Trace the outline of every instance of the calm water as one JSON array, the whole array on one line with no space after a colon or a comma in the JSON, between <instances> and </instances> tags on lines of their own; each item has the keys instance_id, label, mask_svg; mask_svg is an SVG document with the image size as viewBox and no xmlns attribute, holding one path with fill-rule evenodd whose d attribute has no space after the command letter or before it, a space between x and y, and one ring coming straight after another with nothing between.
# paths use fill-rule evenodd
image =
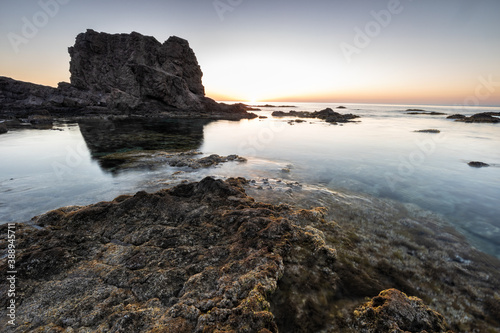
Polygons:
<instances>
[{"instance_id":1,"label":"calm water","mask_svg":"<svg viewBox=\"0 0 500 333\"><path fill-rule=\"evenodd\" d=\"M288 111L292 108L264 108L256 113L269 118L238 121L167 121L148 123L138 121L104 122L88 122L80 124L58 124L55 130L15 130L0 136L0 218L2 222L27 221L33 216L61 206L89 204L100 200L110 200L122 193L133 193L142 189L151 191L178 183L183 179L196 180L208 175L221 177L240 176L256 179L263 178L289 179L303 183L319 185L338 191L358 192L379 197L412 203L445 216L477 246L487 252L500 256L500 124L468 124L447 120L446 116L408 115L403 112L410 107L447 113L473 114L479 112L500 111L500 108L461 108L430 106L344 104L347 108L338 112L360 114L360 122L335 126L313 119L291 125L288 121L295 118L272 118L271 113L277 110ZM179 169L160 163L148 167L128 168L121 157L103 158L117 152L123 153L144 149L173 151L198 150L205 154L236 154L249 158L245 164L229 163L212 169L192 171L182 168L183 174L173 176ZM339 106L334 104L275 103L298 106L292 110L312 111ZM469 160L487 162L491 167L479 169L468 167ZM418 133L414 131L424 129L440 129L440 134Z\"/></svg>"}]
</instances>

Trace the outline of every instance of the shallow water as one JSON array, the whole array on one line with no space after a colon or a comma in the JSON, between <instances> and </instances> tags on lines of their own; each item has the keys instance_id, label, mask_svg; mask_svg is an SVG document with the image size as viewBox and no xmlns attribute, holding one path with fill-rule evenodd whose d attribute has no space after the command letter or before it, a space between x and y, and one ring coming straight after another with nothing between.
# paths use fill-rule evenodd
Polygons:
<instances>
[{"instance_id":1,"label":"shallow water","mask_svg":"<svg viewBox=\"0 0 500 333\"><path fill-rule=\"evenodd\" d=\"M241 176L251 179L274 178L320 186L337 191L357 192L414 204L445 216L480 249L500 257L500 149L500 124L468 124L447 120L446 116L408 115L403 112L411 107L450 114L459 113L471 115L478 112L499 111L498 108L459 108L431 106L344 104L348 109L336 111L361 115L359 122L333 126L317 119L308 119L303 123L287 123L296 118L272 118L271 113L277 110L288 111L292 108L263 108L255 113L269 118L251 120L206 122L187 120L154 122L126 121L56 125L57 130L14 130L0 136L0 218L2 222L27 221L33 216L61 206L89 204L101 200L110 200L119 194L135 192L142 189L150 191L175 184L184 179L197 180L207 175L220 177ZM196 171L171 167L161 163L135 168L126 167L126 160L119 155L108 155L115 152L124 153L135 150L160 150L173 151L198 150L206 154L216 153L222 155L237 154L248 159L245 164L231 162L215 168ZM295 104L298 111L312 111L338 106L334 104ZM492 165L487 168L471 168L466 163L470 161L481 161ZM413 132L421 129L439 129L441 134ZM181 174L172 175L181 169Z\"/></svg>"}]
</instances>

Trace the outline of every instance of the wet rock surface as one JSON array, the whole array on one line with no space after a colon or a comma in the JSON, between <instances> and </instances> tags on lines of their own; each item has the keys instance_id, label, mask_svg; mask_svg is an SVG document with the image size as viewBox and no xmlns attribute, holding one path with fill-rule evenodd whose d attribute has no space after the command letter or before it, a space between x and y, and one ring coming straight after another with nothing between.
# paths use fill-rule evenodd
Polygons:
<instances>
[{"instance_id":1,"label":"wet rock surface","mask_svg":"<svg viewBox=\"0 0 500 333\"><path fill-rule=\"evenodd\" d=\"M448 326L442 315L434 311L425 305L421 299L414 297L410 297L396 289L391 289L380 292L380 294L361 306L354 311L356 324L360 333L391 332L448 332Z\"/></svg>"},{"instance_id":2,"label":"wet rock surface","mask_svg":"<svg viewBox=\"0 0 500 333\"><path fill-rule=\"evenodd\" d=\"M221 156L217 154L212 154L204 157L202 153L197 151L177 152L153 151L130 151L132 152L110 154L100 158L99 161L101 166L107 166L112 171L130 169L152 169L161 168L166 165L179 168L194 170L213 167L229 162L235 162L242 163L247 161L246 159L234 154L226 156Z\"/></svg>"},{"instance_id":3,"label":"wet rock surface","mask_svg":"<svg viewBox=\"0 0 500 333\"><path fill-rule=\"evenodd\" d=\"M383 290L395 288L406 294L422 299L426 305L443 315L451 330L457 332L495 332L500 324L497 318L500 296L495 286L500 280L500 263L498 259L478 251L467 244L465 238L439 216L419 209L415 206L342 192L337 192L318 187L281 180L264 179L260 181L250 182L246 192L257 200L277 204L290 204L297 208L325 207L323 218L327 223L310 222L310 226L324 233L327 244L336 250L337 258L334 267L337 278L335 295L326 302L320 296L317 301L324 305L310 306L311 314L319 321L330 320L324 332L360 332L354 313L355 308L366 302L365 297L373 298ZM284 287L284 294L296 299L301 297ZM307 279L296 278L295 282L297 286L307 285ZM293 316L287 316L283 323L292 321ZM305 329L298 332L309 332ZM393 332L382 330L378 332Z\"/></svg>"},{"instance_id":4,"label":"wet rock surface","mask_svg":"<svg viewBox=\"0 0 500 333\"><path fill-rule=\"evenodd\" d=\"M485 112L483 113L479 113L468 117L461 115L455 115L454 118L449 118L451 119L455 119L455 121L463 122L468 123L500 123L500 113L498 112Z\"/></svg>"},{"instance_id":5,"label":"wet rock surface","mask_svg":"<svg viewBox=\"0 0 500 333\"><path fill-rule=\"evenodd\" d=\"M300 111L291 111L287 112L281 111L276 111L272 113L272 117L287 117L310 118L318 118L330 123L343 123L352 122L352 118L353 119L359 118L359 116L351 114L341 114L332 110L331 108L329 108L319 111L312 112Z\"/></svg>"},{"instance_id":6,"label":"wet rock surface","mask_svg":"<svg viewBox=\"0 0 500 333\"><path fill-rule=\"evenodd\" d=\"M320 196L297 183L267 180L249 182L240 178L223 181L206 178L200 182L187 184L150 194L143 192L88 206L61 208L32 219L35 226L17 224L18 308L15 332L38 331L151 332L314 332L440 332L446 328L443 317L427 307L424 302L445 316L451 329L458 332L494 330L498 325L498 261L465 246L465 240L450 228L419 211L404 212L404 208L344 194L320 191ZM5 328L6 297L1 301L0 322ZM258 202L244 192L257 194L257 198L268 198L270 203ZM7 281L1 280L0 287L2 294L7 290ZM308 207L293 207L287 204L289 200ZM6 258L0 260L0 269L6 270ZM423 301L405 295L390 288L396 288ZM288 190L279 193L272 188L279 186ZM6 240L1 240L0 248L6 252ZM364 297L373 298L368 304Z\"/></svg>"}]
</instances>

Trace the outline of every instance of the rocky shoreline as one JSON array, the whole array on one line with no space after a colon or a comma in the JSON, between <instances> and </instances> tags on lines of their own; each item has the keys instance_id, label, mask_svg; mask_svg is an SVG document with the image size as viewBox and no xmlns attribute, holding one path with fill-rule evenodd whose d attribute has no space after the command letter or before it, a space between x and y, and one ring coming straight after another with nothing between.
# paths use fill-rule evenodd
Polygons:
<instances>
[{"instance_id":1,"label":"rocky shoreline","mask_svg":"<svg viewBox=\"0 0 500 333\"><path fill-rule=\"evenodd\" d=\"M496 288L500 282L499 261L467 246L465 239L445 223L426 213L406 206L338 193L293 186L291 193L265 189L262 184L235 177L224 181L207 178L199 182L181 185L154 193L141 192L88 206L60 208L34 218L31 225L17 224L17 286L18 300L14 332L38 331L57 332L111 331L120 332L391 332L474 332L494 332L499 323L500 297ZM0 311L0 323L6 328L6 297ZM8 289L8 282L2 279L0 286L2 294ZM1 239L1 254L7 251L6 239ZM3 255L0 266L5 272L7 261ZM300 202L301 206L292 206L286 202Z\"/></svg>"},{"instance_id":2,"label":"rocky shoreline","mask_svg":"<svg viewBox=\"0 0 500 333\"><path fill-rule=\"evenodd\" d=\"M124 117L187 118L222 119L234 120L256 118L256 114L248 113L249 108L242 104L230 105L216 102L206 96L202 80L203 74L193 51L186 40L173 36L162 44L154 38L134 32L130 34L110 34L89 30L76 36L75 44L69 48L71 59L70 63L71 83L61 82L57 88L19 81L5 77L0 77L0 118L7 127L22 123L29 123L37 125L37 118L44 116L45 123L58 119L100 118L114 116Z\"/></svg>"}]
</instances>

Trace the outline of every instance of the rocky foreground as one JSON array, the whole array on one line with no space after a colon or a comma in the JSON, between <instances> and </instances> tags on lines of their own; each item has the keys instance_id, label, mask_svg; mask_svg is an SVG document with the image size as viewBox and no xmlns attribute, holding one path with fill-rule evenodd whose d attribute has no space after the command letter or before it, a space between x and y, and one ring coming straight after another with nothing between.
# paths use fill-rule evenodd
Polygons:
<instances>
[{"instance_id":1,"label":"rocky foreground","mask_svg":"<svg viewBox=\"0 0 500 333\"><path fill-rule=\"evenodd\" d=\"M203 74L193 51L186 40L173 36L162 44L154 38L134 32L130 34L110 34L88 30L76 37L75 44L69 48L71 83L61 82L56 88L19 81L5 77L0 77L0 120L6 120L7 127L14 125L19 118L32 118L28 122L37 125L41 115L44 123L51 123L51 118L64 117L96 117L105 115L180 118L240 119L257 117L249 112L243 104L230 105L218 103L206 96L202 80Z\"/></svg>"},{"instance_id":2,"label":"rocky foreground","mask_svg":"<svg viewBox=\"0 0 500 333\"><path fill-rule=\"evenodd\" d=\"M7 298L1 298L0 323L4 330L18 332L364 332L496 332L500 324L499 261L467 247L464 239L452 229L419 212L410 213L403 207L390 206L355 197L357 207L338 201L344 196L320 194L328 208L299 209L283 203L269 204L256 201L245 192L272 193L241 178L224 181L206 178L199 183L184 184L152 194L141 192L88 206L60 208L33 219L34 225L17 225L17 291L16 326L11 328L7 324ZM299 191L294 194L305 205L311 204L313 195ZM0 282L0 291L4 296L10 285L3 278ZM7 272L6 257L2 256L0 270ZM6 240L2 237L2 254L6 252ZM7 229L4 224L0 229L4 235Z\"/></svg>"}]
</instances>

